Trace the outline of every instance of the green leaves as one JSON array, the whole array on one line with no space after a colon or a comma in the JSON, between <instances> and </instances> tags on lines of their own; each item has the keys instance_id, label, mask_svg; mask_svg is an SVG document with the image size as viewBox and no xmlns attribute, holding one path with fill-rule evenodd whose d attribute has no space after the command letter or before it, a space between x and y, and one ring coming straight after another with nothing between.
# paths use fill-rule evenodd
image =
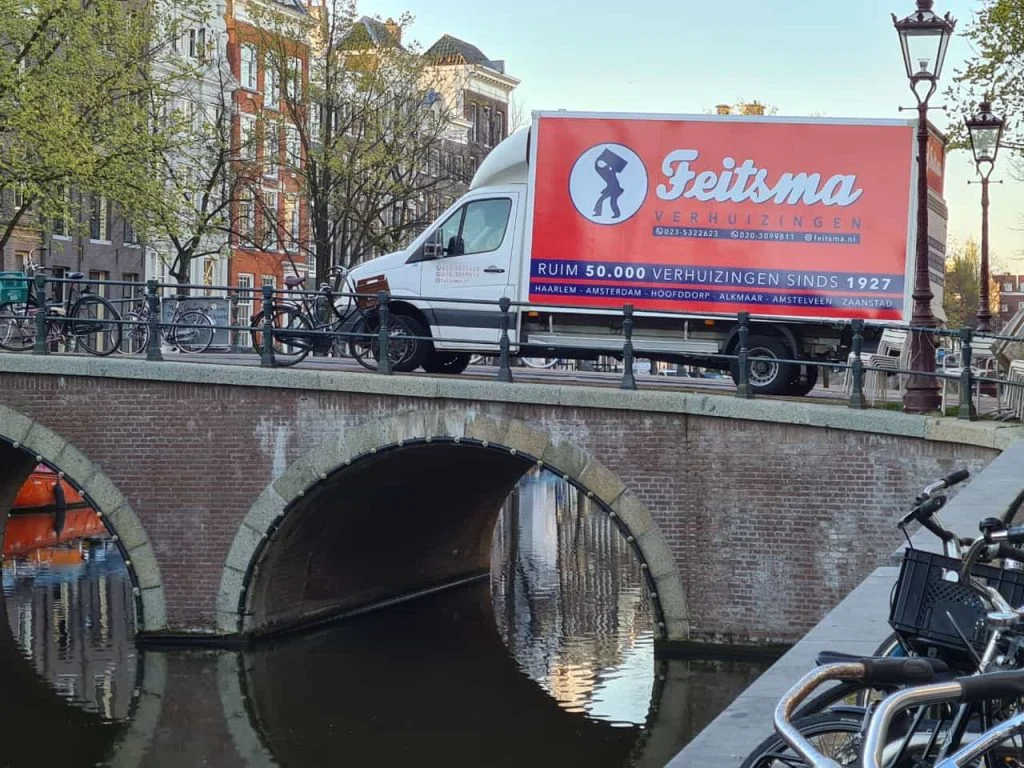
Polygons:
<instances>
[{"instance_id":1,"label":"green leaves","mask_svg":"<svg viewBox=\"0 0 1024 768\"><path fill-rule=\"evenodd\" d=\"M0 49L0 189L20 187L33 202L33 212L45 221L64 211L60 188L74 187L102 195L127 207L143 193L152 198L161 180L152 173L170 138L163 127L151 124L149 109L152 94L193 76L189 68L170 62L158 67L172 40L186 23L195 23L204 17L199 0L168 0L159 5L135 5L119 0L0 0L0 18L4 19Z\"/></svg>"},{"instance_id":2,"label":"green leaves","mask_svg":"<svg viewBox=\"0 0 1024 768\"><path fill-rule=\"evenodd\" d=\"M962 117L975 113L979 102L990 96L997 110L1008 118L1006 139L1017 142L1024 140L1024 133L1017 117L1024 112L1024 4L1017 0L985 0L982 7L964 33L970 42L972 54L965 64L956 71L953 84L948 91L953 118L950 133L954 148L965 148L969 145Z\"/></svg>"}]
</instances>

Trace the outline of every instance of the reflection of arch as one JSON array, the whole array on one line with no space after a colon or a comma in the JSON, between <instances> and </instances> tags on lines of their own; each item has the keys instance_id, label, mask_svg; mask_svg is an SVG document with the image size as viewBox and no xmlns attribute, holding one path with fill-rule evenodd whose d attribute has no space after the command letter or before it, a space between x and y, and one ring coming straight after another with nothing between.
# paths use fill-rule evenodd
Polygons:
<instances>
[{"instance_id":1,"label":"reflection of arch","mask_svg":"<svg viewBox=\"0 0 1024 768\"><path fill-rule=\"evenodd\" d=\"M0 458L6 459L0 464L11 468L6 476L0 478L0 503L6 508L20 484L37 463L45 463L62 473L75 485L91 505L103 518L108 529L113 534L130 573L136 595L137 631L153 632L167 628L163 587L156 556L148 537L137 515L106 474L58 433L5 406L0 405ZM0 515L0 539L6 522L6 515Z\"/></svg>"},{"instance_id":2,"label":"reflection of arch","mask_svg":"<svg viewBox=\"0 0 1024 768\"><path fill-rule=\"evenodd\" d=\"M288 512L300 506L304 497L323 489L330 476L379 463L385 456L400 457L399 451L416 449L421 458L426 447L445 446L449 451L471 448L488 451L501 466L491 462L503 481L514 483L531 464L541 465L581 488L615 519L647 571L650 590L659 620L659 636L684 640L688 633L687 608L681 581L672 556L649 511L640 499L594 457L567 441L561 441L525 422L461 411L413 411L347 429L343 434L318 446L291 464L280 477L266 487L251 507L237 533L225 565L216 607L219 631L226 633L252 632L263 628L252 617L252 596L247 593L269 549L263 544L284 525Z\"/></svg>"},{"instance_id":3,"label":"reflection of arch","mask_svg":"<svg viewBox=\"0 0 1024 768\"><path fill-rule=\"evenodd\" d=\"M137 692L133 713L127 724L125 732L120 736L111 758L102 764L109 768L135 768L141 764L152 741L159 722L167 683L167 658L163 653L143 653L141 661L141 685Z\"/></svg>"}]
</instances>

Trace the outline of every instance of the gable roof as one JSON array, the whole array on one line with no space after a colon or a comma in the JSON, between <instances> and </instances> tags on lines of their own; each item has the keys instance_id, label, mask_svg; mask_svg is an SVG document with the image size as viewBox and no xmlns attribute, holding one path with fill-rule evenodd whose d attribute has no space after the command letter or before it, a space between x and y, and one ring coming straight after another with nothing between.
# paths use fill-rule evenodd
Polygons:
<instances>
[{"instance_id":1,"label":"gable roof","mask_svg":"<svg viewBox=\"0 0 1024 768\"><path fill-rule=\"evenodd\" d=\"M425 57L440 64L475 64L484 66L504 74L505 65L503 60L491 60L477 47L446 33L425 52Z\"/></svg>"},{"instance_id":2,"label":"gable roof","mask_svg":"<svg viewBox=\"0 0 1024 768\"><path fill-rule=\"evenodd\" d=\"M353 24L351 29L347 31L343 38L345 43L350 45L367 44L378 46L393 45L401 45L401 34L395 34L389 27L387 23L367 16L362 16Z\"/></svg>"}]
</instances>

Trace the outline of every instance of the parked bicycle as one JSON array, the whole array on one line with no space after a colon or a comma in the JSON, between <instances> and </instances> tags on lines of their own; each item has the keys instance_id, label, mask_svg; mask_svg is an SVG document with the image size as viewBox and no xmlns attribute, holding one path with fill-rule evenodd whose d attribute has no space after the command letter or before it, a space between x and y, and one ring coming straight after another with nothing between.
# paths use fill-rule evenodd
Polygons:
<instances>
[{"instance_id":1,"label":"parked bicycle","mask_svg":"<svg viewBox=\"0 0 1024 768\"><path fill-rule=\"evenodd\" d=\"M923 768L927 766L1024 766L1024 745L1004 725L1021 711L1024 683L1016 682L989 695L908 709L909 703L925 701L902 689L934 680L979 681L997 671L1021 675L1024 667L1024 610L1010 605L1024 601L1024 573L1010 565L1024 562L1024 552L1012 545L1024 543L1024 526L1011 526L1022 502L1016 501L1000 517L982 520L978 539L958 537L940 524L936 514L946 502L942 491L967 478L967 471L959 471L931 485L915 501L915 508L898 522L901 529L916 521L943 541L944 555L908 548L892 598L889 621L896 633L878 649L887 656L859 657L826 651L818 656L817 667L781 701L775 717L776 732L749 754L743 768L852 765ZM889 716L883 728L875 723L878 713L904 693L901 713ZM979 752L972 752L970 744L986 738L997 739ZM982 762L947 762L971 754ZM850 706L850 694L857 694L857 706ZM981 564L1002 561L1002 567ZM968 682L980 691L982 682Z\"/></svg>"},{"instance_id":2,"label":"parked bicycle","mask_svg":"<svg viewBox=\"0 0 1024 768\"><path fill-rule=\"evenodd\" d=\"M200 309L186 304L186 300L177 300L169 324L159 323L162 341L178 352L201 353L209 349L214 339L214 323L208 313L214 307ZM150 309L145 297L140 297L133 309L126 314L125 319L131 321L126 325L120 351L125 354L137 354L145 352L148 346L150 335Z\"/></svg>"},{"instance_id":3,"label":"parked bicycle","mask_svg":"<svg viewBox=\"0 0 1024 768\"><path fill-rule=\"evenodd\" d=\"M299 363L315 350L340 352L345 351L361 365L370 370L376 370L380 354L380 318L376 297L369 292L356 296L358 288L349 281L345 268L336 265L329 272L335 284L323 283L315 293L299 292L276 300L271 309L272 334L271 341L277 365L290 366ZM424 336L427 332L413 319L400 314L392 314L389 320L388 358L394 371L412 371L422 363L417 354L421 346L413 343L411 337ZM263 348L264 311L262 309L251 317L251 337L254 350L259 354ZM297 275L285 277L286 288L293 290L301 289L307 278Z\"/></svg>"},{"instance_id":4,"label":"parked bicycle","mask_svg":"<svg viewBox=\"0 0 1024 768\"><path fill-rule=\"evenodd\" d=\"M89 285L79 288L86 275L80 272L66 273L62 299L38 295L32 278L51 269L30 261L25 267L29 281L25 300L0 304L0 348L21 353L34 348L37 336L37 315L42 311L45 315L45 339L47 345L55 345L71 352L81 349L93 355L106 356L118 349L122 338L121 317L114 305L104 298L93 293Z\"/></svg>"}]
</instances>

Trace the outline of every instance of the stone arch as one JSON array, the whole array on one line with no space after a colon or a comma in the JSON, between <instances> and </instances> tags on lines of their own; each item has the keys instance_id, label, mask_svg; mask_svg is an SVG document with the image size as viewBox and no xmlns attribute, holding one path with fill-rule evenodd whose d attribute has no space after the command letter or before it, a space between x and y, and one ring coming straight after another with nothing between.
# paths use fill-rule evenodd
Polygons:
<instances>
[{"instance_id":1,"label":"stone arch","mask_svg":"<svg viewBox=\"0 0 1024 768\"><path fill-rule=\"evenodd\" d=\"M609 514L627 537L645 570L657 618L657 633L660 639L679 640L688 638L689 630L687 606L682 581L669 548L645 504L618 477L587 452L565 440L557 440L548 433L521 420L485 415L475 411L415 410L352 427L297 459L257 497L239 528L228 554L216 603L217 627L222 634L245 635L253 629L247 622L247 589L263 546L296 502L335 472L386 451L443 441L499 451L551 470L577 486Z\"/></svg>"},{"instance_id":2,"label":"stone arch","mask_svg":"<svg viewBox=\"0 0 1024 768\"><path fill-rule=\"evenodd\" d=\"M113 536L129 570L136 598L137 632L163 631L167 626L164 591L156 554L139 518L128 502L106 474L66 439L49 428L10 408L0 405L0 446L9 447L35 458L36 463L43 462L63 473L78 489L98 513Z\"/></svg>"}]
</instances>

